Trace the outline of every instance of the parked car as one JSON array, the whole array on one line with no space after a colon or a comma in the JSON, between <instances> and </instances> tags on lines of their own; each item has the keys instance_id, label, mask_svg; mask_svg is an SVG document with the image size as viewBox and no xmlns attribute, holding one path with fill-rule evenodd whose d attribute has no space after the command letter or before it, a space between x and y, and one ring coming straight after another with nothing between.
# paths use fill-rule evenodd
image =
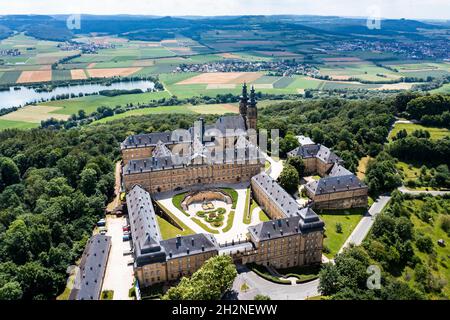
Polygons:
<instances>
[{"instance_id":1,"label":"parked car","mask_svg":"<svg viewBox=\"0 0 450 320\"><path fill-rule=\"evenodd\" d=\"M130 241L131 238L130 235L124 235L123 237L123 241L126 242L126 241Z\"/></svg>"},{"instance_id":2,"label":"parked car","mask_svg":"<svg viewBox=\"0 0 450 320\"><path fill-rule=\"evenodd\" d=\"M125 232L126 231L130 231L130 226L128 225L129 226L125 226L121 229Z\"/></svg>"},{"instance_id":3,"label":"parked car","mask_svg":"<svg viewBox=\"0 0 450 320\"><path fill-rule=\"evenodd\" d=\"M104 219L102 219L98 221L97 224L98 227L102 227L106 226L106 220Z\"/></svg>"},{"instance_id":4,"label":"parked car","mask_svg":"<svg viewBox=\"0 0 450 320\"><path fill-rule=\"evenodd\" d=\"M101 230L100 233L102 235L106 235L107 231L105 230Z\"/></svg>"}]
</instances>

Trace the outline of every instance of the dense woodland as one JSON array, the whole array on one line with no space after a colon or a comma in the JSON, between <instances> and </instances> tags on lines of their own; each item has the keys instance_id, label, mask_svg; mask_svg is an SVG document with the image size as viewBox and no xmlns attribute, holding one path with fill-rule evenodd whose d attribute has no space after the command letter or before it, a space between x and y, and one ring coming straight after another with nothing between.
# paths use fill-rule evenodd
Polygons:
<instances>
[{"instance_id":1,"label":"dense woodland","mask_svg":"<svg viewBox=\"0 0 450 320\"><path fill-rule=\"evenodd\" d=\"M436 242L436 236L443 233L449 235L450 227L450 203L448 199L425 196L419 199L403 196L397 190L394 194L387 210L377 217L371 233L361 246L348 249L342 254L338 255L334 265L330 264L325 265L320 274L320 289L322 294L337 300L342 299L362 300L371 299L402 300L433 299L448 299L450 294L448 290L448 279L445 275L449 266L448 257L444 247L440 247ZM372 265L377 265L381 271L381 277L380 288L367 288L367 268Z\"/></svg>"},{"instance_id":2,"label":"dense woodland","mask_svg":"<svg viewBox=\"0 0 450 320\"><path fill-rule=\"evenodd\" d=\"M100 125L84 125L66 129L53 126L26 131L16 130L7 130L0 133L0 298L19 299L52 299L64 290L67 267L75 263L80 256L96 222L103 215L104 207L113 195L114 178L113 173L114 163L120 159L119 145L129 134L171 130L177 128L189 128L199 115L182 114L131 117ZM386 147L388 133L398 113L407 115L409 106L417 103L417 98L423 103L431 103L435 97L422 97L403 95L388 99L352 100L339 99L303 100L260 109L259 128L280 129L281 136L280 143L282 156L297 146L295 134L305 134L335 150L346 162L348 168L354 171L360 158L369 155L376 158L369 166L366 182L374 193L391 190L402 182L395 165L398 150L407 157L417 157L417 145L408 141L415 139L435 151L433 158L436 165L448 165L448 139L434 144L422 141L422 135L401 137ZM291 160L289 167L301 172L301 164ZM205 115L206 122L212 123L218 116ZM435 116L448 112L448 108L442 108ZM300 177L294 170L290 170L293 176Z\"/></svg>"},{"instance_id":3,"label":"dense woodland","mask_svg":"<svg viewBox=\"0 0 450 320\"><path fill-rule=\"evenodd\" d=\"M166 115L164 121L157 117L127 119L110 125L86 127L82 129L62 130L34 129L29 131L9 130L0 133L0 299L52 299L64 290L67 267L75 263L80 256L96 222L104 213L104 207L113 194L114 180L113 170L114 162L120 158L119 144L129 134L140 132L163 131L181 127L187 128L195 118L188 115Z\"/></svg>"}]
</instances>

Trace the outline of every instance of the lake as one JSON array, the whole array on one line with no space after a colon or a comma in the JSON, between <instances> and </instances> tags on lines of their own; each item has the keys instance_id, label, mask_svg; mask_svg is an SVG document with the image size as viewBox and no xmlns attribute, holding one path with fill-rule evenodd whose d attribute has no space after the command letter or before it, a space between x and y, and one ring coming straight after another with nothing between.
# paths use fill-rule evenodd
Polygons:
<instances>
[{"instance_id":1,"label":"lake","mask_svg":"<svg viewBox=\"0 0 450 320\"><path fill-rule=\"evenodd\" d=\"M4 108L25 106L25 104L38 103L44 100L48 100L57 95L74 94L78 97L79 93L88 94L92 94L104 90L127 90L140 89L145 92L149 89L154 89L154 83L146 80L139 80L141 81L123 82L115 82L108 86L103 84L87 84L59 87L55 88L53 91L47 92L37 92L33 89L22 86L15 86L16 88L20 88L20 90L15 90L14 87L10 87L8 91L0 91L0 109Z\"/></svg>"}]
</instances>

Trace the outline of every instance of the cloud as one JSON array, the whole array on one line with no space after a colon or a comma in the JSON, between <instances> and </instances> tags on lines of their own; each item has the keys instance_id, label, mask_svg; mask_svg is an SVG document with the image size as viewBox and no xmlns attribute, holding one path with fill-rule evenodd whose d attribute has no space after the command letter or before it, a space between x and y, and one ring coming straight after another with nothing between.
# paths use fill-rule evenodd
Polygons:
<instances>
[{"instance_id":1,"label":"cloud","mask_svg":"<svg viewBox=\"0 0 450 320\"><path fill-rule=\"evenodd\" d=\"M0 7L0 14L28 14L33 13L37 14L78 13L105 14L132 14L155 15L224 15L263 14L267 15L274 14L295 14L353 16L367 16L369 6L379 6L382 17L395 18L423 18L450 19L450 0L432 0L428 1L412 0L361 0L357 1L351 0L318 0L314 1L308 0L95 0L62 1L58 0L16 0Z\"/></svg>"}]
</instances>

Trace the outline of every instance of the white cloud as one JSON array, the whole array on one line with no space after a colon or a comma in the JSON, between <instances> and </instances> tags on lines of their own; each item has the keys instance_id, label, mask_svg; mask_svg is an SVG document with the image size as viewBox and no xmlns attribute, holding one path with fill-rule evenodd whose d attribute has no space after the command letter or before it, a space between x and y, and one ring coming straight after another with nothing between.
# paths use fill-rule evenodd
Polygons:
<instances>
[{"instance_id":1,"label":"white cloud","mask_svg":"<svg viewBox=\"0 0 450 320\"><path fill-rule=\"evenodd\" d=\"M301 14L324 15L355 16L366 16L368 8L375 5L380 7L382 17L395 18L427 18L450 19L450 0L432 0L428 1L412 0L362 0L358 1L350 0L318 0L314 1L306 0L80 0L76 1L46 0L16 0L8 1L7 5L0 6L0 14L27 14L31 13L40 14L73 13L112 14L174 15L231 15L254 14Z\"/></svg>"}]
</instances>

